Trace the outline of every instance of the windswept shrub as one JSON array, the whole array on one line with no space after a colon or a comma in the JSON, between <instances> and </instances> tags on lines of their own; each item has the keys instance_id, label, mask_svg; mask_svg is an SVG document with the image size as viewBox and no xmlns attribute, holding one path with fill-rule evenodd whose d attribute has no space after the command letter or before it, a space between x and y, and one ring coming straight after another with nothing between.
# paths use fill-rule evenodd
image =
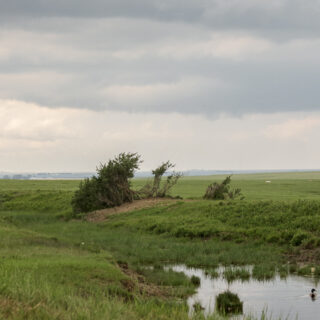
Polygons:
<instances>
[{"instance_id":1,"label":"windswept shrub","mask_svg":"<svg viewBox=\"0 0 320 320\"><path fill-rule=\"evenodd\" d=\"M241 189L237 188L235 189L231 189L230 186L231 180L231 176L227 176L221 183L214 182L208 186L205 194L203 197L204 199L215 200L234 199L238 197L241 197L241 199L245 199L241 193Z\"/></svg>"},{"instance_id":2,"label":"windswept shrub","mask_svg":"<svg viewBox=\"0 0 320 320\"><path fill-rule=\"evenodd\" d=\"M72 206L75 214L83 212L87 212L99 209L118 206L124 203L133 201L135 193L130 187L130 183L129 179L133 178L135 170L139 168L140 160L140 155L133 153L121 153L112 160L109 160L107 164L101 164L97 169L97 176L83 180L79 186L79 190L76 191L72 200Z\"/></svg>"},{"instance_id":3,"label":"windswept shrub","mask_svg":"<svg viewBox=\"0 0 320 320\"><path fill-rule=\"evenodd\" d=\"M172 169L176 166L169 161L162 163L159 167L152 171L154 177L152 183L148 183L142 187L140 191L138 192L141 198L147 198L166 197L169 193L172 188L178 181L181 178L182 174L174 171L170 174L169 174L164 182L162 182L162 177L171 169Z\"/></svg>"}]
</instances>

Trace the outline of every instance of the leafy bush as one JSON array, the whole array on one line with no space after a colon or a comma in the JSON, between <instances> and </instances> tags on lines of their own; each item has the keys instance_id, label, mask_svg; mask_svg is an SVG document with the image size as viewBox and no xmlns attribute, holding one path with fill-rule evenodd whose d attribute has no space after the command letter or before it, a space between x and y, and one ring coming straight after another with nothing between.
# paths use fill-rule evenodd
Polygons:
<instances>
[{"instance_id":1,"label":"leafy bush","mask_svg":"<svg viewBox=\"0 0 320 320\"><path fill-rule=\"evenodd\" d=\"M98 198L98 180L95 176L90 179L88 178L83 181L81 181L79 186L79 190L75 192L74 196L72 199L72 203L73 211L76 213L84 212L88 212L93 210L102 208L103 207Z\"/></svg>"},{"instance_id":2,"label":"leafy bush","mask_svg":"<svg viewBox=\"0 0 320 320\"><path fill-rule=\"evenodd\" d=\"M241 189L237 188L232 190L230 187L231 180L231 176L227 176L221 183L214 182L208 186L205 194L203 197L204 199L215 200L234 199L238 197L241 197L241 199L245 199L241 193Z\"/></svg>"},{"instance_id":3,"label":"leafy bush","mask_svg":"<svg viewBox=\"0 0 320 320\"><path fill-rule=\"evenodd\" d=\"M72 205L74 213L87 212L99 209L118 206L124 203L133 201L135 193L134 191L130 189L130 183L129 179L133 178L135 170L139 168L140 160L140 155L133 153L121 153L112 160L109 160L107 164L101 164L97 169L97 175L98 176L86 179L80 183L79 190L76 191L72 200Z\"/></svg>"}]
</instances>

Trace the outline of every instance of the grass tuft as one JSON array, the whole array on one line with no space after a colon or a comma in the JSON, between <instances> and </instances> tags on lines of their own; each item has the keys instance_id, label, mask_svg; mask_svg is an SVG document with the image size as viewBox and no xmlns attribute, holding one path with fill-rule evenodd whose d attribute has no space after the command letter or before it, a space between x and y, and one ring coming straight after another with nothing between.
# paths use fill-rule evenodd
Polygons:
<instances>
[{"instance_id":1,"label":"grass tuft","mask_svg":"<svg viewBox=\"0 0 320 320\"><path fill-rule=\"evenodd\" d=\"M218 311L224 315L229 314L238 314L243 312L243 302L241 302L238 296L238 295L233 293L228 290L220 294L216 297L216 307Z\"/></svg>"}]
</instances>

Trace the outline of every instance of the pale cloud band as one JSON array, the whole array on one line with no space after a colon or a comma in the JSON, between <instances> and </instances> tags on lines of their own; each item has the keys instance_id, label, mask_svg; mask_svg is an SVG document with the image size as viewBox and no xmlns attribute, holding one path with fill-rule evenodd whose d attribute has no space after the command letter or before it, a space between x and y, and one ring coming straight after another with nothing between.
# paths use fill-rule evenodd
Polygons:
<instances>
[{"instance_id":1,"label":"pale cloud band","mask_svg":"<svg viewBox=\"0 0 320 320\"><path fill-rule=\"evenodd\" d=\"M99 161L104 161L122 151L139 152L144 157L143 169L147 170L153 168L162 161L169 159L177 164L179 170L194 168L233 169L274 169L317 168L320 158L316 146L320 138L320 113L286 113L249 115L239 118L222 117L211 120L199 115L170 114L158 113L138 114L125 112L80 110L65 108L54 109L39 105L10 100L0 100L0 167L10 171L93 171Z\"/></svg>"}]
</instances>

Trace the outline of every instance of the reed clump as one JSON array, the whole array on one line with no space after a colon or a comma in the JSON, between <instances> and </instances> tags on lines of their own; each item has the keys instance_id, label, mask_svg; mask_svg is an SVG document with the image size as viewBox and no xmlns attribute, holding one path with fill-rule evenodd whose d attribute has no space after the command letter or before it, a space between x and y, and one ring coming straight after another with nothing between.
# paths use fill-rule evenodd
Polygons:
<instances>
[{"instance_id":1,"label":"reed clump","mask_svg":"<svg viewBox=\"0 0 320 320\"><path fill-rule=\"evenodd\" d=\"M216 296L216 307L218 311L219 312L223 314L241 314L243 311L243 303L240 299L237 294L232 293L232 292L228 290Z\"/></svg>"}]
</instances>

